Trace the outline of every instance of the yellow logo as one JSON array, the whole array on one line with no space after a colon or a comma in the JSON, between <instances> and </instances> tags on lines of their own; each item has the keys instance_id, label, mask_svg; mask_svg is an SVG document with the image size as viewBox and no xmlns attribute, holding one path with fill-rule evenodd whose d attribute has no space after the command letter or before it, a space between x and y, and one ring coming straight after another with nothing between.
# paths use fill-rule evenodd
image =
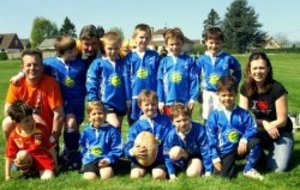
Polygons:
<instances>
[{"instance_id":1,"label":"yellow logo","mask_svg":"<svg viewBox=\"0 0 300 190\"><path fill-rule=\"evenodd\" d=\"M64 82L65 86L66 86L70 88L74 86L75 82L70 76L67 76L64 80Z\"/></svg>"},{"instance_id":2,"label":"yellow logo","mask_svg":"<svg viewBox=\"0 0 300 190\"><path fill-rule=\"evenodd\" d=\"M142 79L146 79L147 78L149 74L147 69L143 68L139 68L141 69L138 69L137 73L137 77Z\"/></svg>"},{"instance_id":3,"label":"yellow logo","mask_svg":"<svg viewBox=\"0 0 300 190\"><path fill-rule=\"evenodd\" d=\"M239 132L235 130L231 131L230 131L227 137L230 142L234 143L238 142L239 138Z\"/></svg>"},{"instance_id":4,"label":"yellow logo","mask_svg":"<svg viewBox=\"0 0 300 190\"><path fill-rule=\"evenodd\" d=\"M213 75L210 75L210 79L209 80L211 84L216 85L218 80L219 80L219 76L215 74L211 74Z\"/></svg>"},{"instance_id":5,"label":"yellow logo","mask_svg":"<svg viewBox=\"0 0 300 190\"><path fill-rule=\"evenodd\" d=\"M102 153L102 151L100 147L92 147L90 150L91 154L95 156L100 156Z\"/></svg>"},{"instance_id":6,"label":"yellow logo","mask_svg":"<svg viewBox=\"0 0 300 190\"><path fill-rule=\"evenodd\" d=\"M111 78L111 84L116 87L119 87L121 84L121 80L119 76L115 74L115 76L114 74Z\"/></svg>"},{"instance_id":7,"label":"yellow logo","mask_svg":"<svg viewBox=\"0 0 300 190\"><path fill-rule=\"evenodd\" d=\"M180 72L174 72L171 77L171 81L176 84L180 83L182 80L182 76Z\"/></svg>"}]
</instances>

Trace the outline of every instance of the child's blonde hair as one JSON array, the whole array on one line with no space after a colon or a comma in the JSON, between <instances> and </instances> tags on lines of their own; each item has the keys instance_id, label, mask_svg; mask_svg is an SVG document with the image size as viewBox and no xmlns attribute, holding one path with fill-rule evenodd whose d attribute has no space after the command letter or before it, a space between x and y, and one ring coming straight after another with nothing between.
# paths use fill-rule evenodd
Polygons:
<instances>
[{"instance_id":1,"label":"child's blonde hair","mask_svg":"<svg viewBox=\"0 0 300 190\"><path fill-rule=\"evenodd\" d=\"M170 118L173 120L177 117L181 115L183 116L187 116L187 117L191 118L191 113L188 108L188 107L181 103L175 103L171 108Z\"/></svg>"},{"instance_id":2,"label":"child's blonde hair","mask_svg":"<svg viewBox=\"0 0 300 190\"><path fill-rule=\"evenodd\" d=\"M120 46L122 41L120 37L120 36L117 32L111 31L106 33L105 33L103 37L102 36L101 40L104 45L108 44L117 43L118 43Z\"/></svg>"},{"instance_id":3,"label":"child's blonde hair","mask_svg":"<svg viewBox=\"0 0 300 190\"><path fill-rule=\"evenodd\" d=\"M62 56L66 51L71 50L75 48L76 48L77 44L76 45L76 40L71 37L67 35L63 35L58 37L57 37L54 43L54 47L58 56Z\"/></svg>"},{"instance_id":4,"label":"child's blonde hair","mask_svg":"<svg viewBox=\"0 0 300 190\"><path fill-rule=\"evenodd\" d=\"M141 23L141 24L136 25L133 33L132 38L135 38L136 37L138 32L141 31L142 31L146 32L149 36L151 39L152 32L150 26L146 24Z\"/></svg>"},{"instance_id":5,"label":"child's blonde hair","mask_svg":"<svg viewBox=\"0 0 300 190\"><path fill-rule=\"evenodd\" d=\"M148 99L149 99L156 102L157 103L158 103L158 99L157 95L154 91L148 90L142 90L138 97L138 105L141 106L142 102L143 102Z\"/></svg>"},{"instance_id":6,"label":"child's blonde hair","mask_svg":"<svg viewBox=\"0 0 300 190\"><path fill-rule=\"evenodd\" d=\"M182 41L183 44L184 42L184 35L182 31L178 28L177 27L172 29L171 29L165 32L163 36L165 40L165 43L167 43L169 39L178 39Z\"/></svg>"},{"instance_id":7,"label":"child's blonde hair","mask_svg":"<svg viewBox=\"0 0 300 190\"><path fill-rule=\"evenodd\" d=\"M102 112L106 113L106 112L103 105L100 101L92 101L88 103L87 112L88 116L92 111L92 110L97 108L101 110Z\"/></svg>"}]
</instances>

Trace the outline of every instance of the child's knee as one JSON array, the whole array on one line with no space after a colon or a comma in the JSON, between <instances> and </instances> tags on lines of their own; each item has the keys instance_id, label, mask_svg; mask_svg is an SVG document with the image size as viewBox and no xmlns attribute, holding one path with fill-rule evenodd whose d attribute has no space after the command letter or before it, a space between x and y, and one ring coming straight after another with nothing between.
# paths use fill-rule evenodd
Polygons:
<instances>
[{"instance_id":1,"label":"child's knee","mask_svg":"<svg viewBox=\"0 0 300 190\"><path fill-rule=\"evenodd\" d=\"M114 173L112 167L104 167L106 168L102 168L100 169L100 173L101 179L106 180L104 179L108 179L112 177L113 177Z\"/></svg>"},{"instance_id":2,"label":"child's knee","mask_svg":"<svg viewBox=\"0 0 300 190\"><path fill-rule=\"evenodd\" d=\"M153 179L158 180L166 179L166 172L164 170L160 169L153 169L152 172Z\"/></svg>"},{"instance_id":3,"label":"child's knee","mask_svg":"<svg viewBox=\"0 0 300 190\"><path fill-rule=\"evenodd\" d=\"M135 168L131 170L131 174L130 175L131 179L138 179L144 177L145 173L146 172L142 169L138 168Z\"/></svg>"},{"instance_id":4,"label":"child's knee","mask_svg":"<svg viewBox=\"0 0 300 190\"><path fill-rule=\"evenodd\" d=\"M18 152L16 156L15 162L18 164L16 165L29 166L32 164L32 158L30 154L26 150L22 150Z\"/></svg>"},{"instance_id":5,"label":"child's knee","mask_svg":"<svg viewBox=\"0 0 300 190\"><path fill-rule=\"evenodd\" d=\"M169 154L170 159L176 161L182 158L183 156L181 149L181 147L177 146L175 146L171 148Z\"/></svg>"},{"instance_id":6,"label":"child's knee","mask_svg":"<svg viewBox=\"0 0 300 190\"><path fill-rule=\"evenodd\" d=\"M96 173L92 172L86 172L83 174L83 178L86 180L95 180L97 177Z\"/></svg>"},{"instance_id":7,"label":"child's knee","mask_svg":"<svg viewBox=\"0 0 300 190\"><path fill-rule=\"evenodd\" d=\"M77 131L78 131L78 127L75 115L73 114L67 114L66 117L65 121L66 125L66 130Z\"/></svg>"},{"instance_id":8,"label":"child's knee","mask_svg":"<svg viewBox=\"0 0 300 190\"><path fill-rule=\"evenodd\" d=\"M202 163L200 159L196 158L192 159L189 163L186 171L186 175L189 177L194 177L201 176L202 168Z\"/></svg>"},{"instance_id":9,"label":"child's knee","mask_svg":"<svg viewBox=\"0 0 300 190\"><path fill-rule=\"evenodd\" d=\"M49 170L43 170L45 171L41 171L40 176L40 177L42 180L46 180L54 178L54 176L55 176L53 171Z\"/></svg>"}]
</instances>

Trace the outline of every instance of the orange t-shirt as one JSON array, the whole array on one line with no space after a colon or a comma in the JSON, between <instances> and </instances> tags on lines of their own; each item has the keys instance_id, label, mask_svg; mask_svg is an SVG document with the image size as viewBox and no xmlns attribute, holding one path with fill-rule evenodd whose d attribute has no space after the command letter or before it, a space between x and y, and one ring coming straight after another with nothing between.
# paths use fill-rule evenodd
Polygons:
<instances>
[{"instance_id":1,"label":"orange t-shirt","mask_svg":"<svg viewBox=\"0 0 300 190\"><path fill-rule=\"evenodd\" d=\"M60 89L56 81L52 78L44 74L43 74L38 84L32 85L24 78L20 81L18 85L9 84L9 87L6 99L6 103L11 104L18 100L21 100L34 107L38 107L40 111L40 116L44 119L46 123L52 131L53 123L53 109L63 106L63 101Z\"/></svg>"}]
</instances>

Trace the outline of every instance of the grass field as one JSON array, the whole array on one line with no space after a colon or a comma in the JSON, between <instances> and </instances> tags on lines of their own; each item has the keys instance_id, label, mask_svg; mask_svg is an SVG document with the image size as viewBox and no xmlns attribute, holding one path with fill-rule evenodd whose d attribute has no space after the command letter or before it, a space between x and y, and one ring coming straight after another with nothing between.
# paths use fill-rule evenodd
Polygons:
<instances>
[{"instance_id":1,"label":"grass field","mask_svg":"<svg viewBox=\"0 0 300 190\"><path fill-rule=\"evenodd\" d=\"M275 174L276 173L265 173L265 181L258 181L245 178L240 174L236 179L230 180L222 179L217 177L188 179L184 174L179 175L179 180L175 183L171 183L167 181L153 181L148 174L144 179L133 181L129 179L129 171L123 171L112 179L105 181L98 180L96 181L90 182L83 180L81 175L76 172L70 172L61 174L55 179L47 181L42 181L38 179L20 180L12 180L8 182L4 182L4 171L3 167L4 161L4 138L2 134L0 134L0 189L4 190L8 189L12 190L23 189L40 189L44 190L49 189L58 189L62 190L67 189L138 189L222 189L299 189L300 185L300 132L295 132L295 150L291 166L288 172ZM284 54L282 55L270 55L271 61L273 65L274 74L275 78L285 86L289 93L289 111L295 113L300 113L300 90L299 86L300 82L300 64L299 66L300 55L292 54ZM0 119L2 120L4 104L4 100L6 95L9 78L19 70L19 61L0 61ZM238 60L239 59L243 66L248 56L246 55L237 55ZM194 116L197 121L199 118L197 109L198 110L199 105L198 104ZM123 134L125 134L127 126L125 123L123 129L124 129Z\"/></svg>"}]
</instances>

